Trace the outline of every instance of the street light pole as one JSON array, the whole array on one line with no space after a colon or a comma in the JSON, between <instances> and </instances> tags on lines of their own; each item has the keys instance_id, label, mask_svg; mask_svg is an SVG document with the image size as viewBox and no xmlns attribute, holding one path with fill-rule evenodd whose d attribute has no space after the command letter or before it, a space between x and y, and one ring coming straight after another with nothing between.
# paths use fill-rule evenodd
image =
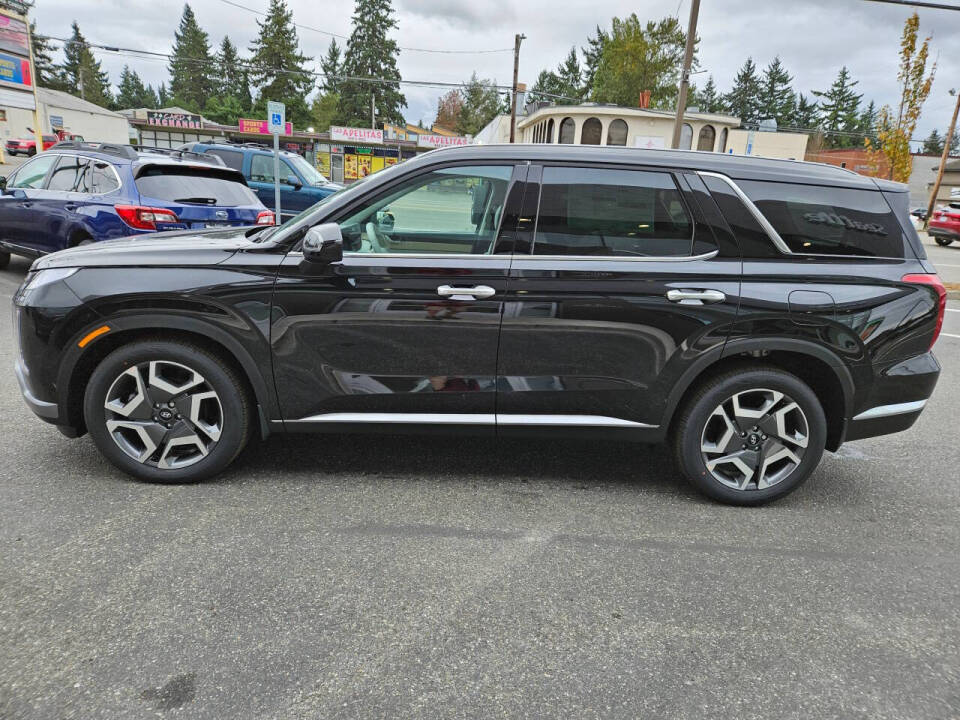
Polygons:
<instances>
[{"instance_id":1,"label":"street light pole","mask_svg":"<svg viewBox=\"0 0 960 720\"><path fill-rule=\"evenodd\" d=\"M691 4L685 49L684 62L679 91L677 108L671 148L678 149L684 113L689 85L689 80L696 39L696 31L700 0L692 0Z\"/></svg>"},{"instance_id":2,"label":"street light pole","mask_svg":"<svg viewBox=\"0 0 960 720\"><path fill-rule=\"evenodd\" d=\"M933 212L937 197L942 181L950 151L950 147L960 111L960 93L951 88L950 93L952 95L956 94L957 98L951 122L945 139L944 146L940 161L937 175L928 204L927 212L924 221L924 229L928 226L930 218Z\"/></svg>"},{"instance_id":3,"label":"street light pole","mask_svg":"<svg viewBox=\"0 0 960 720\"><path fill-rule=\"evenodd\" d=\"M522 34L516 34L515 38L513 76L511 109L510 132L509 141L512 145L515 141L516 120L517 104L519 55L521 42L527 37Z\"/></svg>"}]
</instances>

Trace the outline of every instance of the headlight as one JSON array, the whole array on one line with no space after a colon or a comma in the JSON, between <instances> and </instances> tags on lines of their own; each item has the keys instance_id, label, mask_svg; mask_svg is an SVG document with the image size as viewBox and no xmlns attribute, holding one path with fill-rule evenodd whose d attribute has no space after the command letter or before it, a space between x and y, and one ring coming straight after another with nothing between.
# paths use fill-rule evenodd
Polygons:
<instances>
[{"instance_id":1,"label":"headlight","mask_svg":"<svg viewBox=\"0 0 960 720\"><path fill-rule=\"evenodd\" d=\"M80 268L52 268L28 273L24 283L16 294L14 302L18 305L25 305L29 296L45 286L64 280L77 272Z\"/></svg>"}]
</instances>

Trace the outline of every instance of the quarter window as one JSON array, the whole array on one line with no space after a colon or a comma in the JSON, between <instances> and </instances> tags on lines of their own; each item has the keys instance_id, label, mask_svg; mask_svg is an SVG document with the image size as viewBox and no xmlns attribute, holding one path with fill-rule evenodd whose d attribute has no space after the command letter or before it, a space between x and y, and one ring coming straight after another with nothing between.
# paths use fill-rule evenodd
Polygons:
<instances>
[{"instance_id":1,"label":"quarter window","mask_svg":"<svg viewBox=\"0 0 960 720\"><path fill-rule=\"evenodd\" d=\"M739 181L740 187L759 209L793 252L798 253L892 257L904 257L902 230L893 212L881 193L876 191L759 181Z\"/></svg>"},{"instance_id":2,"label":"quarter window","mask_svg":"<svg viewBox=\"0 0 960 720\"><path fill-rule=\"evenodd\" d=\"M98 161L91 161L88 173L90 177L90 192L96 194L105 194L117 190L120 186L116 174L109 163Z\"/></svg>"},{"instance_id":3,"label":"quarter window","mask_svg":"<svg viewBox=\"0 0 960 720\"><path fill-rule=\"evenodd\" d=\"M47 173L59 157L56 155L45 155L38 157L22 166L16 173L14 181L8 186L12 188L33 189L37 189L42 187Z\"/></svg>"},{"instance_id":4,"label":"quarter window","mask_svg":"<svg viewBox=\"0 0 960 720\"><path fill-rule=\"evenodd\" d=\"M346 250L361 253L450 253L487 254L493 251L513 168L509 166L472 166L440 169L424 174L374 199L339 222Z\"/></svg>"},{"instance_id":5,"label":"quarter window","mask_svg":"<svg viewBox=\"0 0 960 720\"><path fill-rule=\"evenodd\" d=\"M690 254L693 231L693 225L672 177L666 173L628 170L546 167L543 172L540 203L534 242L534 255L652 256L683 256Z\"/></svg>"}]
</instances>

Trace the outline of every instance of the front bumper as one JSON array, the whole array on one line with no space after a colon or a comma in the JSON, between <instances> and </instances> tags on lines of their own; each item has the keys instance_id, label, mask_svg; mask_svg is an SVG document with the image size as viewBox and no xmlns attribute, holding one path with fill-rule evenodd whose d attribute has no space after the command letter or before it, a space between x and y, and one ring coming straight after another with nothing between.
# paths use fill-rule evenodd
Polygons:
<instances>
[{"instance_id":1,"label":"front bumper","mask_svg":"<svg viewBox=\"0 0 960 720\"><path fill-rule=\"evenodd\" d=\"M37 398L32 394L26 379L26 369L23 364L22 360L18 358L15 364L15 372L21 393L27 405L35 415L44 420L53 424L57 424L59 417L59 411L56 403L44 401Z\"/></svg>"},{"instance_id":2,"label":"front bumper","mask_svg":"<svg viewBox=\"0 0 960 720\"><path fill-rule=\"evenodd\" d=\"M960 240L960 229L953 227L938 226L933 224L936 221L931 221L927 228L927 232L929 236L947 238L953 240Z\"/></svg>"}]
</instances>

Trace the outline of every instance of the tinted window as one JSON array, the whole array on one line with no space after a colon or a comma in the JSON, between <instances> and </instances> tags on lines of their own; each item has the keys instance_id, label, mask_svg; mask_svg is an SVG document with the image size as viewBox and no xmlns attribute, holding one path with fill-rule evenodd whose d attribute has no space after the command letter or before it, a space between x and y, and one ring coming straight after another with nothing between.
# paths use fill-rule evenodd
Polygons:
<instances>
[{"instance_id":1,"label":"tinted window","mask_svg":"<svg viewBox=\"0 0 960 720\"><path fill-rule=\"evenodd\" d=\"M88 159L76 156L61 156L48 182L48 190L66 191L89 192L86 175Z\"/></svg>"},{"instance_id":2,"label":"tinted window","mask_svg":"<svg viewBox=\"0 0 960 720\"><path fill-rule=\"evenodd\" d=\"M793 252L842 255L855 255L889 257L904 257L902 231L896 218L880 192L876 191L771 182L739 181L740 187L757 206Z\"/></svg>"},{"instance_id":3,"label":"tinted window","mask_svg":"<svg viewBox=\"0 0 960 720\"><path fill-rule=\"evenodd\" d=\"M227 150L212 149L207 151L210 154L218 157L222 159L227 167L237 170L242 170L243 158L242 152Z\"/></svg>"},{"instance_id":4,"label":"tinted window","mask_svg":"<svg viewBox=\"0 0 960 720\"><path fill-rule=\"evenodd\" d=\"M273 165L274 159L272 155L262 155L258 154L253 156L251 163L250 177L251 181L274 183L274 178ZM284 182L289 175L296 175L291 167L284 158L280 158L280 172L281 180Z\"/></svg>"},{"instance_id":5,"label":"tinted window","mask_svg":"<svg viewBox=\"0 0 960 720\"><path fill-rule=\"evenodd\" d=\"M230 206L253 205L258 203L256 197L248 187L239 181L217 174L215 170L197 169L177 165L165 166L148 166L136 180L137 189L142 195L152 199L190 204Z\"/></svg>"},{"instance_id":6,"label":"tinted window","mask_svg":"<svg viewBox=\"0 0 960 720\"><path fill-rule=\"evenodd\" d=\"M534 244L534 253L543 255L656 256L688 255L691 249L692 223L672 177L666 173L624 170L547 167L543 172L541 195Z\"/></svg>"},{"instance_id":7,"label":"tinted window","mask_svg":"<svg viewBox=\"0 0 960 720\"><path fill-rule=\"evenodd\" d=\"M34 189L42 187L45 178L48 171L58 158L58 155L44 155L33 160L25 164L16 172L14 181L8 186L14 188Z\"/></svg>"},{"instance_id":8,"label":"tinted window","mask_svg":"<svg viewBox=\"0 0 960 720\"><path fill-rule=\"evenodd\" d=\"M100 161L91 161L88 171L90 179L90 192L96 194L103 194L111 192L119 188L120 186L116 175L110 164Z\"/></svg>"},{"instance_id":9,"label":"tinted window","mask_svg":"<svg viewBox=\"0 0 960 720\"><path fill-rule=\"evenodd\" d=\"M340 221L346 249L355 252L466 253L481 254L492 252L498 229L512 172L512 166L479 166L448 168L426 173L376 198Z\"/></svg>"}]
</instances>

